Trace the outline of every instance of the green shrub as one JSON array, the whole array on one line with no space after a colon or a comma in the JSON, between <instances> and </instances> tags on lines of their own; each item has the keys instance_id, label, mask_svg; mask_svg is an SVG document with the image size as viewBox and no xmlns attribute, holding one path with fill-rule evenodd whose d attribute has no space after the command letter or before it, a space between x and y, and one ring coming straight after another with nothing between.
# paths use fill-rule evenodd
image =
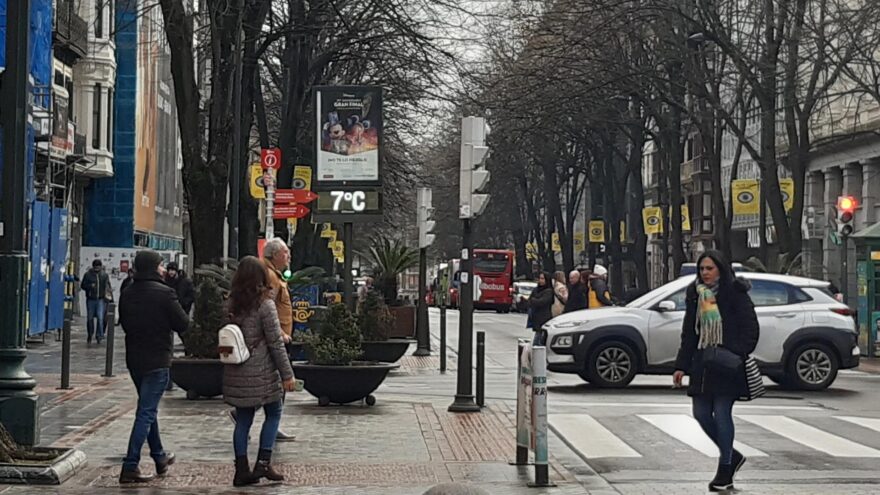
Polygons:
<instances>
[{"instance_id":1,"label":"green shrub","mask_svg":"<svg viewBox=\"0 0 880 495\"><path fill-rule=\"evenodd\" d=\"M361 344L363 340L356 319L344 304L339 303L329 306L318 332L301 334L310 363L321 365L348 365L362 354Z\"/></svg>"},{"instance_id":2,"label":"green shrub","mask_svg":"<svg viewBox=\"0 0 880 495\"><path fill-rule=\"evenodd\" d=\"M210 358L215 359L219 357L217 349L218 343L218 330L225 324L227 319L224 304L224 297L222 288L214 278L205 277L200 280L197 291L193 318L188 329L181 337L184 344L185 352L188 357L201 358Z\"/></svg>"},{"instance_id":3,"label":"green shrub","mask_svg":"<svg viewBox=\"0 0 880 495\"><path fill-rule=\"evenodd\" d=\"M383 295L377 290L373 289L368 291L364 301L360 303L357 318L361 333L365 341L383 341L388 339L391 330L396 319L384 301Z\"/></svg>"}]
</instances>

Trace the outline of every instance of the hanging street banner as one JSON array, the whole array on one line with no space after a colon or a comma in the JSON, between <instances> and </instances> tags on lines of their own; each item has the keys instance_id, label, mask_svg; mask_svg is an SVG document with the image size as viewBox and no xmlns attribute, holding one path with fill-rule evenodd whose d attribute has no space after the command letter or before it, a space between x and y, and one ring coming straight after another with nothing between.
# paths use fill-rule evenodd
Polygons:
<instances>
[{"instance_id":1,"label":"hanging street banner","mask_svg":"<svg viewBox=\"0 0 880 495\"><path fill-rule=\"evenodd\" d=\"M538 260L538 254L537 243L533 242L526 242L525 248L526 256L527 260Z\"/></svg>"},{"instance_id":2,"label":"hanging street banner","mask_svg":"<svg viewBox=\"0 0 880 495\"><path fill-rule=\"evenodd\" d=\"M555 253L561 252L561 247L559 238L559 234L554 232L551 237L551 243L552 251Z\"/></svg>"},{"instance_id":3,"label":"hanging street banner","mask_svg":"<svg viewBox=\"0 0 880 495\"><path fill-rule=\"evenodd\" d=\"M602 220L593 220L589 222L589 243L605 243L605 222Z\"/></svg>"},{"instance_id":4,"label":"hanging street banner","mask_svg":"<svg viewBox=\"0 0 880 495\"><path fill-rule=\"evenodd\" d=\"M296 165L294 168L294 173L292 181L291 188L297 190L312 190L312 168L306 165Z\"/></svg>"},{"instance_id":5,"label":"hanging street banner","mask_svg":"<svg viewBox=\"0 0 880 495\"><path fill-rule=\"evenodd\" d=\"M263 171L260 164L252 164L249 169L249 187L251 196L255 199L265 199L265 190L263 182Z\"/></svg>"},{"instance_id":6,"label":"hanging street banner","mask_svg":"<svg viewBox=\"0 0 880 495\"><path fill-rule=\"evenodd\" d=\"M779 184L784 206L786 212L790 212L794 205L794 183L793 178L783 178L779 180Z\"/></svg>"},{"instance_id":7,"label":"hanging street banner","mask_svg":"<svg viewBox=\"0 0 880 495\"><path fill-rule=\"evenodd\" d=\"M759 204L760 190L759 181L756 179L738 179L731 182L731 195L733 199L733 213L736 215L742 215L759 214L760 210L760 202Z\"/></svg>"},{"instance_id":8,"label":"hanging street banner","mask_svg":"<svg viewBox=\"0 0 880 495\"><path fill-rule=\"evenodd\" d=\"M382 144L383 123L382 118L382 88L373 86L326 86L314 88L315 100L317 148L316 177L318 183L335 183L339 185L381 185L380 160L380 148Z\"/></svg>"},{"instance_id":9,"label":"hanging street banner","mask_svg":"<svg viewBox=\"0 0 880 495\"><path fill-rule=\"evenodd\" d=\"M683 204L681 207L681 218L682 232L692 232L689 210L689 206ZM669 208L669 212L670 224L672 219L672 208ZM661 227L661 233L662 231L662 225Z\"/></svg>"},{"instance_id":10,"label":"hanging street banner","mask_svg":"<svg viewBox=\"0 0 880 495\"><path fill-rule=\"evenodd\" d=\"M574 249L575 253L579 253L585 250L586 246L585 245L585 232L578 232L574 234Z\"/></svg>"},{"instance_id":11,"label":"hanging street banner","mask_svg":"<svg viewBox=\"0 0 880 495\"><path fill-rule=\"evenodd\" d=\"M622 220L620 222L620 233L619 240L620 238L620 243L623 244L627 242L626 227L626 222Z\"/></svg>"},{"instance_id":12,"label":"hanging street banner","mask_svg":"<svg viewBox=\"0 0 880 495\"><path fill-rule=\"evenodd\" d=\"M649 235L661 233L663 227L661 207L655 206L653 207L647 207L643 208L643 220L645 233Z\"/></svg>"}]
</instances>

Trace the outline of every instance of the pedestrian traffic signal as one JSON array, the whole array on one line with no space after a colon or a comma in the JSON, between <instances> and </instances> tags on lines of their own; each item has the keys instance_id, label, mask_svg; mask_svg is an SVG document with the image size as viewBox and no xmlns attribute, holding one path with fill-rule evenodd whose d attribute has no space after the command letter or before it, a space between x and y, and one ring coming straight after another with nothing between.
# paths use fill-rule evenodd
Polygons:
<instances>
[{"instance_id":1,"label":"pedestrian traffic signal","mask_svg":"<svg viewBox=\"0 0 880 495\"><path fill-rule=\"evenodd\" d=\"M852 196L839 196L837 204L837 230L838 234L845 237L851 235L854 230L853 219L854 221L854 212L857 207L857 200Z\"/></svg>"},{"instance_id":2,"label":"pedestrian traffic signal","mask_svg":"<svg viewBox=\"0 0 880 495\"><path fill-rule=\"evenodd\" d=\"M460 192L459 219L471 219L479 215L484 211L489 199L489 195L480 193L488 182L490 175L489 171L482 167L484 161L489 153L489 148L484 144L489 131L484 119L480 117L463 117L462 122L460 168Z\"/></svg>"},{"instance_id":3,"label":"pedestrian traffic signal","mask_svg":"<svg viewBox=\"0 0 880 495\"><path fill-rule=\"evenodd\" d=\"M435 236L432 232L435 226L436 222L432 220L434 211L432 204L432 190L429 188L419 188L417 192L417 199L418 207L417 216L419 231L419 248L426 248L434 242Z\"/></svg>"}]
</instances>

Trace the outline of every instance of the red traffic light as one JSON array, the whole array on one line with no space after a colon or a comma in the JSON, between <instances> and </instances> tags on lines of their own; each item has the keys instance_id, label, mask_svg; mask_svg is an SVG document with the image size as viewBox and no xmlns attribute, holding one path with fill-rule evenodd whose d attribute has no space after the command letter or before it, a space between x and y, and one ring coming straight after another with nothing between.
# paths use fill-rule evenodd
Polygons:
<instances>
[{"instance_id":1,"label":"red traffic light","mask_svg":"<svg viewBox=\"0 0 880 495\"><path fill-rule=\"evenodd\" d=\"M839 211L844 212L848 212L852 213L856 209L857 205L856 199L852 196L839 196L837 206Z\"/></svg>"}]
</instances>

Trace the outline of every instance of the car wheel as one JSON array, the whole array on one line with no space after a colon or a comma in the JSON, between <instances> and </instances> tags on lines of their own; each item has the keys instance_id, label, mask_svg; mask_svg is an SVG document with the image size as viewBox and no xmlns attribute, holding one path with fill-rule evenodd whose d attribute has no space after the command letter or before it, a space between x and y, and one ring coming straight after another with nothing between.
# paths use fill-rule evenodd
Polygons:
<instances>
[{"instance_id":1,"label":"car wheel","mask_svg":"<svg viewBox=\"0 0 880 495\"><path fill-rule=\"evenodd\" d=\"M787 372L785 378L785 382L794 388L813 391L822 390L831 385L836 378L839 367L838 360L835 354L827 345L820 343L807 343L797 348L792 354L788 361Z\"/></svg>"},{"instance_id":2,"label":"car wheel","mask_svg":"<svg viewBox=\"0 0 880 495\"><path fill-rule=\"evenodd\" d=\"M592 349L587 360L586 374L589 381L598 387L607 388L622 388L629 384L635 376L637 371L637 363L636 354L629 345L621 341L614 340L604 342Z\"/></svg>"}]
</instances>

